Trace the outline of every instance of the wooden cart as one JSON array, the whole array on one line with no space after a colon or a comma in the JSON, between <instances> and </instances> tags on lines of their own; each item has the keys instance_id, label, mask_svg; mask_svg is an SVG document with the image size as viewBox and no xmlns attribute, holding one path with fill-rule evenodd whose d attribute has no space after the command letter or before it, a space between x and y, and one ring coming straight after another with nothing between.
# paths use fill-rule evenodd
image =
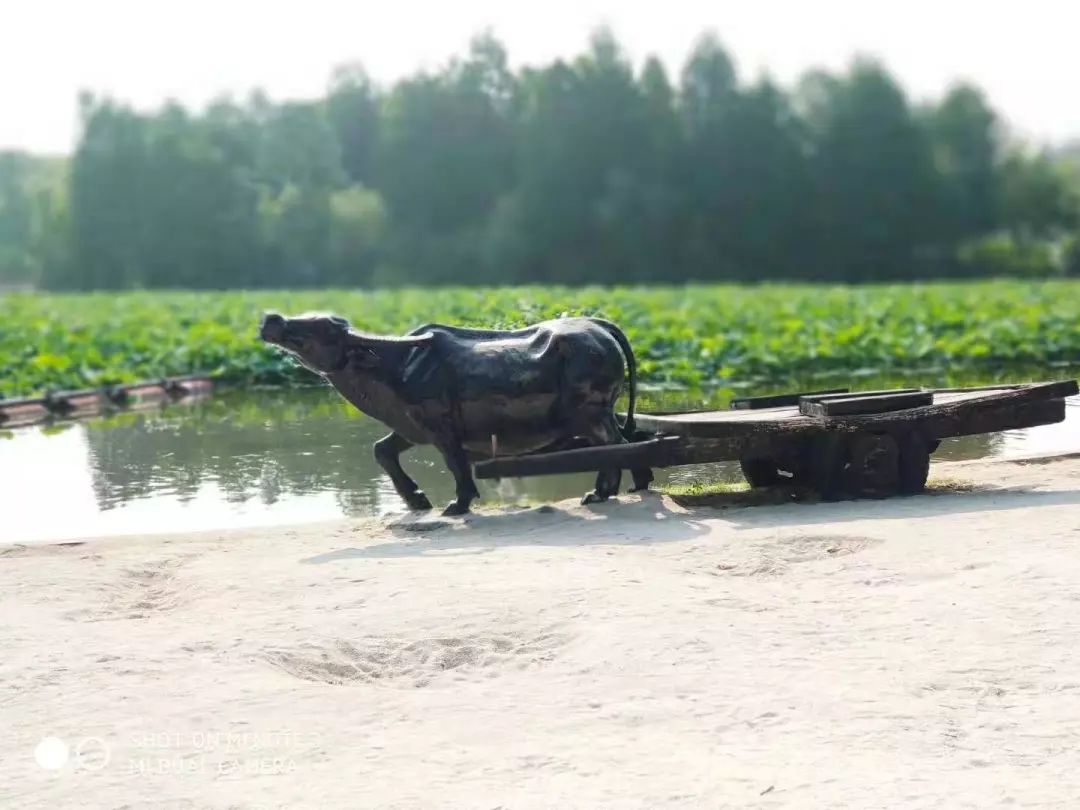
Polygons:
<instances>
[{"instance_id":1,"label":"wooden cart","mask_svg":"<svg viewBox=\"0 0 1080 810\"><path fill-rule=\"evenodd\" d=\"M596 471L607 468L664 467L725 461L739 461L747 481L754 487L788 483L811 487L827 499L920 493L926 484L930 456L942 439L1057 423L1065 419L1065 398L1079 393L1076 380L1054 382L950 389L906 389L860 392L833 390L734 400L731 410L648 414L638 414L635 442L499 458L477 462L474 472L479 479Z\"/></svg>"}]
</instances>

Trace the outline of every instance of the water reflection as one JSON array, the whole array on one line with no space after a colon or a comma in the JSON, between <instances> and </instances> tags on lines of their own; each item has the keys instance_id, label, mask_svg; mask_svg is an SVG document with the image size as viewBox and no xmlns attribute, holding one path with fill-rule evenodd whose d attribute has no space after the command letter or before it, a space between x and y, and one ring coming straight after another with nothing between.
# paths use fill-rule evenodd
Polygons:
<instances>
[{"instance_id":1,"label":"water reflection","mask_svg":"<svg viewBox=\"0 0 1080 810\"><path fill-rule=\"evenodd\" d=\"M347 492L365 507L376 502L377 487L370 472L370 443L378 434L378 426L370 420L353 418L322 391L307 391L288 396L274 393L259 397L227 397L156 415L135 414L86 426L85 432L94 491L101 509L105 510L152 493L168 495L183 503L195 498L205 483L213 481L225 501L239 505L253 500L268 506L279 502L284 494L305 495L321 492Z\"/></svg>"},{"instance_id":2,"label":"water reflection","mask_svg":"<svg viewBox=\"0 0 1080 810\"><path fill-rule=\"evenodd\" d=\"M401 502L371 456L371 443L387 431L378 423L355 412L328 389L289 392L267 391L228 394L191 405L174 405L158 412L130 413L84 423L0 432L0 497L5 498L0 540L16 542L142 532L179 531L276 524L401 511ZM1080 449L1080 408L1070 407L1071 420L1062 425L996 435L971 437L945 442L936 457L956 459ZM591 487L592 475L579 475L479 483L485 504L556 500L579 495ZM402 461L437 505L453 497L453 482L435 450L416 447ZM668 410L724 406L731 391L708 394L679 392L645 395L641 410ZM741 480L736 464L658 470L659 481Z\"/></svg>"}]
</instances>

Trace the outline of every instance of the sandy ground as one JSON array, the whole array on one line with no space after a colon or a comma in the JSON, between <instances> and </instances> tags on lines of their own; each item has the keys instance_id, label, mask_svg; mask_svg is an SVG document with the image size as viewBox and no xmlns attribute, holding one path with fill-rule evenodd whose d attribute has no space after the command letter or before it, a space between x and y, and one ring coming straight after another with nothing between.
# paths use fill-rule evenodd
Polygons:
<instances>
[{"instance_id":1,"label":"sandy ground","mask_svg":"<svg viewBox=\"0 0 1080 810\"><path fill-rule=\"evenodd\" d=\"M656 494L586 509L568 505L453 520L356 521L278 529L0 549L0 806L24 808L381 807L557 808L758 807L1080 807L1080 458L1047 463L941 464L934 473L976 488L881 502L688 509Z\"/></svg>"}]
</instances>

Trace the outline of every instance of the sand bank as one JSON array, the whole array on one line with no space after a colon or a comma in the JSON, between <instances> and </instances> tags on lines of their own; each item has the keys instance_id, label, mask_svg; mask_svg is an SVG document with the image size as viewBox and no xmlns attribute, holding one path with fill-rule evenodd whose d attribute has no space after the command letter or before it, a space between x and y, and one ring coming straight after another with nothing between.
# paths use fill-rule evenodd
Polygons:
<instances>
[{"instance_id":1,"label":"sand bank","mask_svg":"<svg viewBox=\"0 0 1080 810\"><path fill-rule=\"evenodd\" d=\"M954 491L880 502L691 509L654 494L586 509L571 504L452 520L353 521L278 529L90 541L83 544L0 549L0 711L6 734L0 749L0 805L15 807L509 807L909 807L1080 806L1080 459L1042 463L967 463L935 466Z\"/></svg>"}]
</instances>

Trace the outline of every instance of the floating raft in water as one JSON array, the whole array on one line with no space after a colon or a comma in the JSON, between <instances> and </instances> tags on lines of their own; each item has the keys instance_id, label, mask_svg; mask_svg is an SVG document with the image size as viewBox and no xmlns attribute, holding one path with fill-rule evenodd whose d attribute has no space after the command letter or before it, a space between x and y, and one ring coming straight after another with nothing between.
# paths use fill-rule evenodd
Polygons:
<instances>
[{"instance_id":1,"label":"floating raft in water","mask_svg":"<svg viewBox=\"0 0 1080 810\"><path fill-rule=\"evenodd\" d=\"M0 400L0 427L26 426L53 419L69 419L86 417L119 410L137 409L158 406L163 403L196 397L206 397L213 391L213 381L205 374L163 378L157 381L126 385L114 385L96 389L50 392L42 397Z\"/></svg>"}]
</instances>

